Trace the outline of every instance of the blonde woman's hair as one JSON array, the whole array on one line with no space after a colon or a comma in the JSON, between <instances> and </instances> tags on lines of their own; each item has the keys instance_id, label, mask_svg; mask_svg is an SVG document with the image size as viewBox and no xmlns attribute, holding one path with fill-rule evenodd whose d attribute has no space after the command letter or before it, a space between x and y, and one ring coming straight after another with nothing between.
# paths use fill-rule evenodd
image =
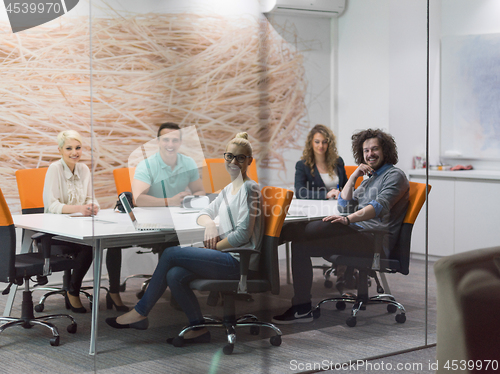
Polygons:
<instances>
[{"instance_id":1,"label":"blonde woman's hair","mask_svg":"<svg viewBox=\"0 0 500 374\"><path fill-rule=\"evenodd\" d=\"M306 141L304 150L301 158L310 169L312 175L314 176L314 170L315 160L313 148L312 144L313 138L315 134L319 133L325 137L328 142L328 146L327 151L325 155L325 160L329 176L333 177L335 173L335 169L337 165L338 153L336 145L336 138L332 131L327 127L321 124L318 124L313 127L308 134Z\"/></svg>"},{"instance_id":2,"label":"blonde woman's hair","mask_svg":"<svg viewBox=\"0 0 500 374\"><path fill-rule=\"evenodd\" d=\"M239 146L241 146L246 150L248 154L247 156L252 156L252 147L249 141L248 140L248 133L244 132L241 132L236 135L233 139L229 141L226 147L227 151L227 147L231 144L235 144Z\"/></svg>"},{"instance_id":3,"label":"blonde woman's hair","mask_svg":"<svg viewBox=\"0 0 500 374\"><path fill-rule=\"evenodd\" d=\"M68 139L72 139L77 141L83 144L81 136L77 131L73 130L67 130L60 132L57 136L58 148L62 148Z\"/></svg>"}]
</instances>

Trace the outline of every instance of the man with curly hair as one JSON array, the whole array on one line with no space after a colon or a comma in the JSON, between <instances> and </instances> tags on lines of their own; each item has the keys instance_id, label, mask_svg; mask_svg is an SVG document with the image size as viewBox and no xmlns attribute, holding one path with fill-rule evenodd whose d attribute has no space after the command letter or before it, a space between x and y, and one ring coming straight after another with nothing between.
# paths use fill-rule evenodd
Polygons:
<instances>
[{"instance_id":1,"label":"man with curly hair","mask_svg":"<svg viewBox=\"0 0 500 374\"><path fill-rule=\"evenodd\" d=\"M385 229L388 233L384 238L383 247L385 256L389 255L395 244L408 206L409 192L409 183L403 171L394 166L398 161L397 147L394 139L390 134L378 129L367 129L352 135L352 149L355 161L359 166L351 175L338 198L338 210L346 215L334 215L326 217L321 221L313 221L299 229L294 229L291 237L292 245L292 266L294 295L291 306L284 314L273 317L272 323L287 324L309 322L313 320L311 309L311 292L313 276L311 257L328 257L335 254L340 255L362 256L372 253L373 235L363 232L364 229ZM356 180L363 176L365 181L354 191Z\"/></svg>"}]
</instances>

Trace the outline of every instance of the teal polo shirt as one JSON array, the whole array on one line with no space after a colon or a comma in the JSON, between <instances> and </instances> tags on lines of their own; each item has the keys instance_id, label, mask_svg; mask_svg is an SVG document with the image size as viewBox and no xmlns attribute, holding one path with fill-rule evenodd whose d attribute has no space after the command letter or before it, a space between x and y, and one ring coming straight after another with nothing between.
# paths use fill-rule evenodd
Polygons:
<instances>
[{"instance_id":1,"label":"teal polo shirt","mask_svg":"<svg viewBox=\"0 0 500 374\"><path fill-rule=\"evenodd\" d=\"M193 182L199 179L199 175L198 168L194 160L190 157L177 153L177 163L173 169L163 161L158 152L139 163L135 171L134 178L150 185L148 195L160 198L170 198L185 190L189 183ZM163 190L165 187L165 193Z\"/></svg>"}]
</instances>

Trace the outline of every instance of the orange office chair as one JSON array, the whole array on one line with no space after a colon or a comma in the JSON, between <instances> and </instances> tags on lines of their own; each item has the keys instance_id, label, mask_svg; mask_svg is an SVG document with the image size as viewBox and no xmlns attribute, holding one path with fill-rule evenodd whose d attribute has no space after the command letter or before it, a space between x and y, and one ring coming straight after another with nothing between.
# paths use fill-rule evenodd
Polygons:
<instances>
[{"instance_id":1,"label":"orange office chair","mask_svg":"<svg viewBox=\"0 0 500 374\"><path fill-rule=\"evenodd\" d=\"M22 169L15 172L21 206L23 214L44 213L43 193L45 178L48 168L34 168L32 169ZM63 275L63 285L61 288L53 287L38 287L34 290L50 291L43 295L39 302L35 307L35 312L43 312L45 300L50 296L58 294L64 297L69 285L71 274L71 270L66 270ZM92 295L84 290L93 287L82 287L80 292L87 297L87 298L92 303ZM30 239L25 237L26 234L23 230L23 241ZM71 250L68 248L67 254L71 255Z\"/></svg>"},{"instance_id":2,"label":"orange office chair","mask_svg":"<svg viewBox=\"0 0 500 374\"><path fill-rule=\"evenodd\" d=\"M383 252L382 243L385 232L372 230L364 232L371 232L375 237L373 250L374 256L369 257L351 257L344 255L333 255L328 260L338 265L344 265L358 269L359 273L357 295L345 294L340 297L329 298L320 301L313 311L314 318L318 318L320 314L320 306L327 302L336 302L337 310L344 310L347 302L353 304L351 316L347 319L346 324L353 328L356 324L357 313L367 305L374 304L386 304L388 313L394 313L399 309L400 313L395 318L398 323L404 323L406 319L404 306L396 301L393 295L385 294L376 273L394 273L398 272L405 275L409 274L411 234L414 223L426 199L426 184L410 182L409 205L395 247L391 252L389 258L380 258L378 267L373 265L377 262L375 256ZM376 282L378 295L369 297L368 292L368 277L373 277ZM428 185L429 192L432 187Z\"/></svg>"},{"instance_id":3,"label":"orange office chair","mask_svg":"<svg viewBox=\"0 0 500 374\"><path fill-rule=\"evenodd\" d=\"M346 166L348 165L344 166L346 172L347 178L349 178L353 172L357 169L358 166ZM359 187L359 186L363 180L363 178L358 178L355 184L355 189Z\"/></svg>"},{"instance_id":4,"label":"orange office chair","mask_svg":"<svg viewBox=\"0 0 500 374\"><path fill-rule=\"evenodd\" d=\"M225 170L225 160L222 158L214 158L210 159L205 159L207 166L210 179L211 186L212 192L217 192L221 190L228 185L231 181L229 173ZM258 177L256 163L255 158L250 165L247 172L249 177L253 180L258 183Z\"/></svg>"},{"instance_id":5,"label":"orange office chair","mask_svg":"<svg viewBox=\"0 0 500 374\"><path fill-rule=\"evenodd\" d=\"M24 214L44 213L43 192L45 178L48 168L36 168L34 169L27 169L17 170L15 173L23 215Z\"/></svg>"},{"instance_id":6,"label":"orange office chair","mask_svg":"<svg viewBox=\"0 0 500 374\"><path fill-rule=\"evenodd\" d=\"M58 346L60 338L57 328L49 320L59 318L68 318L72 322L67 328L68 333L77 333L77 324L72 316L65 314L49 315L35 318L33 312L33 305L32 292L30 288L30 277L39 276L47 276L49 272L70 271L76 264L73 259L51 255L50 246L51 236L44 234L36 234L32 237L37 241L36 248L40 240L42 252L16 254L16 235L12 217L2 192L0 189L0 235L2 239L0 243L0 282L4 282L9 284L3 294L8 294L13 283L18 286L25 284L25 289L23 293L22 314L20 318L10 317L0 317L0 322L5 322L0 328L0 333L10 327L20 325L27 329L37 325L45 326L51 330L53 337L50 341L51 346ZM49 264L48 269L43 265Z\"/></svg>"},{"instance_id":7,"label":"orange office chair","mask_svg":"<svg viewBox=\"0 0 500 374\"><path fill-rule=\"evenodd\" d=\"M247 314L237 319L235 309L235 303L238 299L237 295L269 292L275 295L279 294L280 286L277 248L282 227L294 192L281 188L268 186L262 189L263 202L262 207L265 229L261 247L260 277L256 279L246 279L251 254L257 251L246 248L233 248L222 251L240 253L241 258L240 265L240 274L242 275L240 280L196 279L189 284L193 290L216 292L222 293L224 309L222 320L204 316L206 322L200 325L185 327L173 341L173 346L180 347L184 345L183 335L191 329L201 327L221 327L226 329L228 343L223 349L224 354L232 354L236 338L235 327L249 327L251 334L258 335L262 326L273 329L276 334L270 338L271 344L278 347L281 343L281 331L273 324L259 321L254 315Z\"/></svg>"},{"instance_id":8,"label":"orange office chair","mask_svg":"<svg viewBox=\"0 0 500 374\"><path fill-rule=\"evenodd\" d=\"M210 173L208 167L208 165L205 165L205 166L201 168L201 176L204 189L205 193L208 194L213 193L212 184L210 177Z\"/></svg>"},{"instance_id":9,"label":"orange office chair","mask_svg":"<svg viewBox=\"0 0 500 374\"><path fill-rule=\"evenodd\" d=\"M135 172L135 168L118 168L113 170L113 174L116 188L117 192L117 196L124 192L132 192L131 187L131 181Z\"/></svg>"}]
</instances>

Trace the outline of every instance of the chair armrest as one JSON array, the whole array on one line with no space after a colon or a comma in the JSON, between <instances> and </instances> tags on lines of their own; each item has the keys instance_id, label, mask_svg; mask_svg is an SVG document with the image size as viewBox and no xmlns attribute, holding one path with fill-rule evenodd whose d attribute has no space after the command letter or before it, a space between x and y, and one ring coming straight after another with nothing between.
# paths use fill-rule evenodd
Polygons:
<instances>
[{"instance_id":1,"label":"chair armrest","mask_svg":"<svg viewBox=\"0 0 500 374\"><path fill-rule=\"evenodd\" d=\"M238 293L243 293L243 294L247 293L247 287L246 283L248 274L250 257L253 254L259 254L260 252L252 248L229 248L220 251L222 252L233 253L238 253L240 256L240 281L238 287Z\"/></svg>"},{"instance_id":2,"label":"chair armrest","mask_svg":"<svg viewBox=\"0 0 500 374\"><path fill-rule=\"evenodd\" d=\"M379 235L388 234L389 232L389 230L385 229L377 229L363 228L359 230L359 232L375 234L373 235Z\"/></svg>"},{"instance_id":3,"label":"chair armrest","mask_svg":"<svg viewBox=\"0 0 500 374\"><path fill-rule=\"evenodd\" d=\"M261 252L252 248L228 248L226 249L221 250L221 252L225 252L240 253L240 255L244 253L246 253L249 255L254 254L258 254Z\"/></svg>"},{"instance_id":4,"label":"chair armrest","mask_svg":"<svg viewBox=\"0 0 500 374\"><path fill-rule=\"evenodd\" d=\"M259 254L260 252L252 248L230 248L226 249L220 251L222 252L233 253L238 253L240 256L240 275L244 275L247 276L248 274L249 265L250 257L253 254Z\"/></svg>"},{"instance_id":5,"label":"chair armrest","mask_svg":"<svg viewBox=\"0 0 500 374\"><path fill-rule=\"evenodd\" d=\"M52 235L44 233L38 233L31 236L31 238L34 242L38 249L38 243L41 243L43 256L45 260L43 268L43 277L51 274L50 264L51 250L51 243Z\"/></svg>"}]
</instances>

